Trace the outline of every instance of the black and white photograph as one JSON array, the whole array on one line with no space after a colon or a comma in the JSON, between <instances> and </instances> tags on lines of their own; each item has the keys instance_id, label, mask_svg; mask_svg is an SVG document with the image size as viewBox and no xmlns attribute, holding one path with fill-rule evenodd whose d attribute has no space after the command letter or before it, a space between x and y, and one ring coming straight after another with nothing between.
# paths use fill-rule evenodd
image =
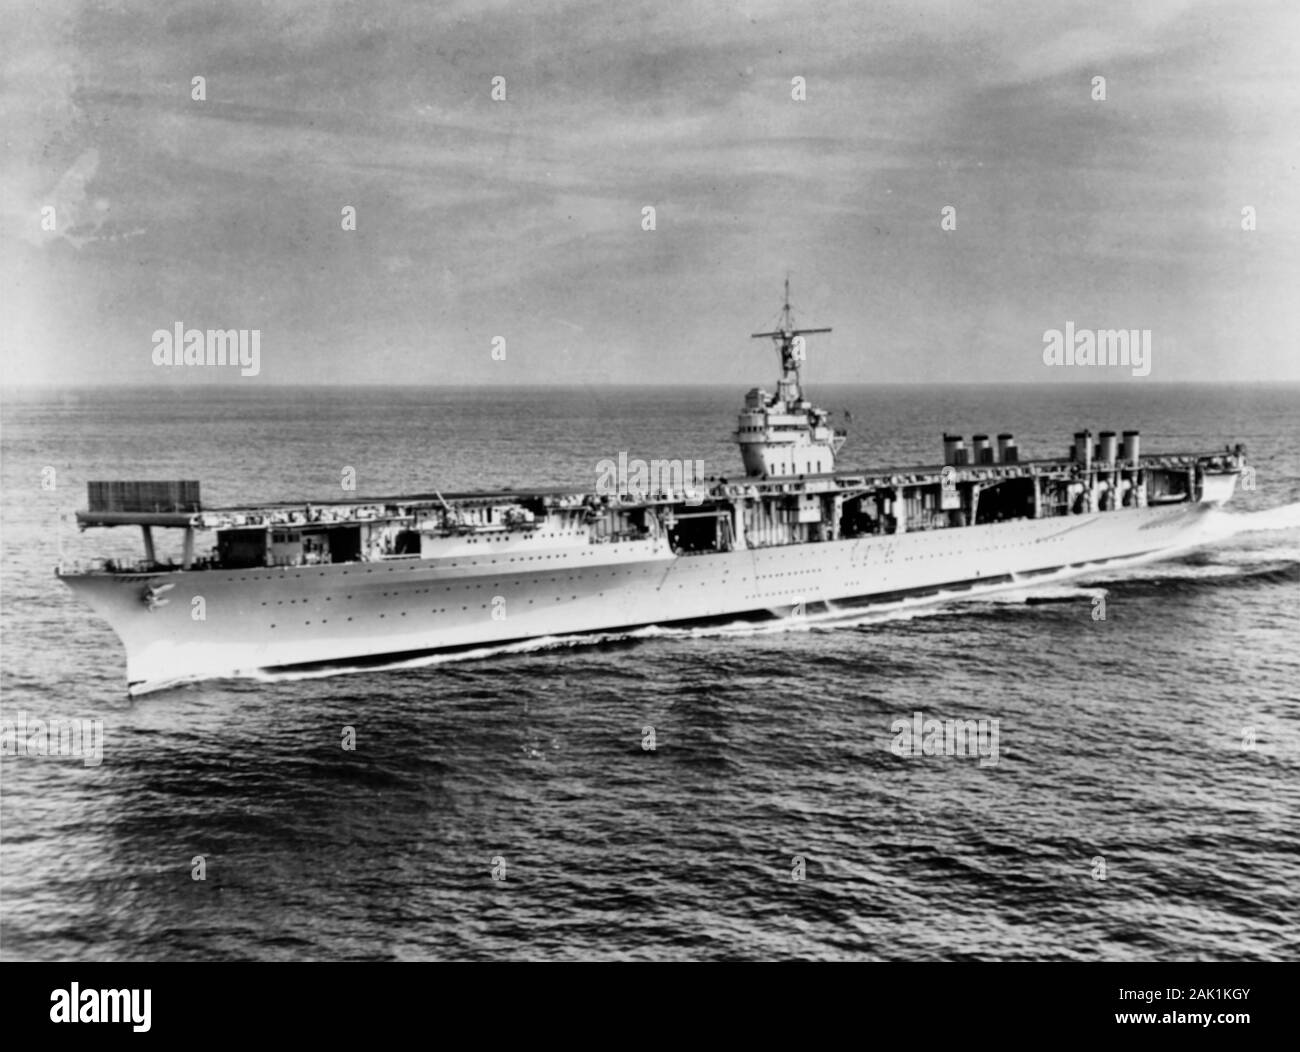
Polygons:
<instances>
[{"instance_id":1,"label":"black and white photograph","mask_svg":"<svg viewBox=\"0 0 1300 1052\"><path fill-rule=\"evenodd\" d=\"M1090 962L1108 966L1294 962L1300 928L1300 7L1279 1L591 0L52 0L3 6L0 479L0 954L6 962L95 965L209 962ZM1113 1032L1164 1025L1249 1031L1264 1010L1243 984L1204 991L1172 977L1088 1003ZM147 1002L79 982L37 1007L53 1022L149 1025Z\"/></svg>"}]
</instances>

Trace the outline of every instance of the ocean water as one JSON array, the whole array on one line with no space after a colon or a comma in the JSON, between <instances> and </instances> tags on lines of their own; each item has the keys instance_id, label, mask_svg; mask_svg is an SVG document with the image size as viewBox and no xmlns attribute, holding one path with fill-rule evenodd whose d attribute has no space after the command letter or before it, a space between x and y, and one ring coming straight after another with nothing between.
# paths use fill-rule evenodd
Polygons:
<instances>
[{"instance_id":1,"label":"ocean water","mask_svg":"<svg viewBox=\"0 0 1300 1052\"><path fill-rule=\"evenodd\" d=\"M550 484L591 488L601 457L702 459L707 474L738 474L732 431L739 389L135 389L7 392L2 408L1 682L4 719L102 718L103 763L15 755L0 758L0 954L28 960L759 959L1282 960L1300 950L1300 387L810 387L818 403L853 414L843 467L937 461L941 431L1014 431L1025 456L1060 453L1076 428L1142 428L1144 451L1210 450L1245 441L1257 482L1219 515L1220 540L1183 556L1042 587L828 623L556 639L517 650L352 676L206 683L127 700L121 645L52 575L59 558L137 554L138 531L76 531L67 514L85 504L85 481L103 478L201 478L205 503L336 496L346 467L363 495ZM998 720L998 759L893 755L894 722L924 717ZM340 747L344 726L355 728L356 750Z\"/></svg>"}]
</instances>

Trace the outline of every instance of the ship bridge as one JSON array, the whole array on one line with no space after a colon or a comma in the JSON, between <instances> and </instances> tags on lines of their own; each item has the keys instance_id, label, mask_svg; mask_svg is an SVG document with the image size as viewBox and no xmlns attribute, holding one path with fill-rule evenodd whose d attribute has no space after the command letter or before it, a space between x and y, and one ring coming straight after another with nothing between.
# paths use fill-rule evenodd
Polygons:
<instances>
[{"instance_id":1,"label":"ship bridge","mask_svg":"<svg viewBox=\"0 0 1300 1052\"><path fill-rule=\"evenodd\" d=\"M787 277L779 329L752 334L752 338L772 338L780 358L782 374L774 395L758 387L749 391L735 433L747 475L762 478L784 478L833 473L835 466L835 456L845 440L846 432L831 427L828 411L814 407L804 396L801 389L800 364L806 360L805 335L832 332L829 328L796 328L789 300L789 282Z\"/></svg>"}]
</instances>

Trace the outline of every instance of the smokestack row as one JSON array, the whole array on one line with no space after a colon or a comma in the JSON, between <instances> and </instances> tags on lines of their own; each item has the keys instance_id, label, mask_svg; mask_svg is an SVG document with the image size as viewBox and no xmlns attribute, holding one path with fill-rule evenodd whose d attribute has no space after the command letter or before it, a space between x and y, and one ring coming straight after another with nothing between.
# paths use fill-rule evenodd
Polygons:
<instances>
[{"instance_id":1,"label":"smokestack row","mask_svg":"<svg viewBox=\"0 0 1300 1052\"><path fill-rule=\"evenodd\" d=\"M1117 443L1116 433L1112 431L1102 431L1096 444L1091 443L1092 433L1086 430L1075 433L1072 459L1081 464L1086 468L1091 466L1094 459L1097 463L1114 464L1120 459L1129 462L1136 462L1140 455L1140 432L1136 430L1124 430L1122 445Z\"/></svg>"},{"instance_id":2,"label":"smokestack row","mask_svg":"<svg viewBox=\"0 0 1300 1052\"><path fill-rule=\"evenodd\" d=\"M1018 463L1018 448L1011 433L1000 433L997 437L996 455L990 444L988 434L976 434L972 436L970 450L966 447L962 436L944 433L943 437L944 455L944 464L958 466L972 464Z\"/></svg>"}]
</instances>

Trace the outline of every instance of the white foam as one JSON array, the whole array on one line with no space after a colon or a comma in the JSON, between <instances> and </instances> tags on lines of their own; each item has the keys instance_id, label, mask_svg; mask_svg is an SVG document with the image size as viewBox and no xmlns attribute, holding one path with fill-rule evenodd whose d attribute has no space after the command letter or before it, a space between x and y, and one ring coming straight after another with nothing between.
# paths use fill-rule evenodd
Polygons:
<instances>
[{"instance_id":1,"label":"white foam","mask_svg":"<svg viewBox=\"0 0 1300 1052\"><path fill-rule=\"evenodd\" d=\"M1267 509L1245 512L1234 510L1226 513L1225 517L1235 522L1237 533L1288 530L1300 530L1300 501Z\"/></svg>"}]
</instances>

